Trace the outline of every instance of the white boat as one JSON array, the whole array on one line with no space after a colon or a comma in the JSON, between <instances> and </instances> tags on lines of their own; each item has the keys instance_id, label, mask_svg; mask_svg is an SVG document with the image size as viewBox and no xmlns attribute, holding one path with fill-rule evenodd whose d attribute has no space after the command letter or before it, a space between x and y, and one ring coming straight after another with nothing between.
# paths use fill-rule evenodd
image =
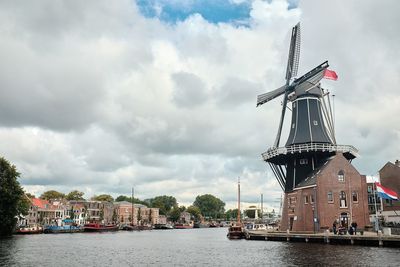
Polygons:
<instances>
[{"instance_id":1,"label":"white boat","mask_svg":"<svg viewBox=\"0 0 400 267\"><path fill-rule=\"evenodd\" d=\"M267 226L265 224L249 223L251 224L246 224L246 230L255 231L265 231L267 230Z\"/></svg>"}]
</instances>

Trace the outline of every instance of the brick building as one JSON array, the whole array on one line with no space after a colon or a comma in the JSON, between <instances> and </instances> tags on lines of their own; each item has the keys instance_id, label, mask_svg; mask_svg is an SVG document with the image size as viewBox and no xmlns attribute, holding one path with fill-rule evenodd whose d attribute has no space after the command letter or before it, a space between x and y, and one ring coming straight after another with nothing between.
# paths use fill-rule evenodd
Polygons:
<instances>
[{"instance_id":1,"label":"brick building","mask_svg":"<svg viewBox=\"0 0 400 267\"><path fill-rule=\"evenodd\" d=\"M288 215L282 217L281 226L281 230L285 230L309 232L316 232L332 228L332 224L336 221L341 225L347 228L352 222L357 222L358 228L363 228L369 224L368 205L368 198L366 181L366 177L360 174L342 154L339 153L329 158L324 165L316 169L304 180L300 183L290 192L285 195L284 204L284 213Z\"/></svg>"},{"instance_id":2,"label":"brick building","mask_svg":"<svg viewBox=\"0 0 400 267\"><path fill-rule=\"evenodd\" d=\"M400 161L396 159L395 163L387 162L379 171L380 181L381 185L392 190L396 192L399 197L400 195ZM380 207L378 207L378 211L381 207L382 212L381 215L384 216L386 222L393 222L400 223L400 201L396 201L385 199L383 199Z\"/></svg>"},{"instance_id":3,"label":"brick building","mask_svg":"<svg viewBox=\"0 0 400 267\"><path fill-rule=\"evenodd\" d=\"M120 202L114 202L114 206L116 207L116 212L117 218L120 223L126 224L130 224L133 222L134 225L143 224L150 224L154 225L159 223L159 208L149 208L144 205L140 204L134 204L132 212L132 203L125 201ZM133 221L132 219L133 216Z\"/></svg>"}]
</instances>

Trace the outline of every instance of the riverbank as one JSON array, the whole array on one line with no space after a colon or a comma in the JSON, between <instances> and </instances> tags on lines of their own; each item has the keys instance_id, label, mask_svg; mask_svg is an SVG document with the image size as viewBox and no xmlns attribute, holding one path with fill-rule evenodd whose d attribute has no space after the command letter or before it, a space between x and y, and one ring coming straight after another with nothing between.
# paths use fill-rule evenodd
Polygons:
<instances>
[{"instance_id":1,"label":"riverbank","mask_svg":"<svg viewBox=\"0 0 400 267\"><path fill-rule=\"evenodd\" d=\"M245 235L248 240L282 241L294 242L315 243L333 244L350 245L378 246L381 247L400 247L400 236L396 235L388 236L390 235L384 235L381 233L377 234L376 232L363 232L363 234L351 235L336 235L329 232L312 234L306 233L273 232L267 231L246 231Z\"/></svg>"}]
</instances>

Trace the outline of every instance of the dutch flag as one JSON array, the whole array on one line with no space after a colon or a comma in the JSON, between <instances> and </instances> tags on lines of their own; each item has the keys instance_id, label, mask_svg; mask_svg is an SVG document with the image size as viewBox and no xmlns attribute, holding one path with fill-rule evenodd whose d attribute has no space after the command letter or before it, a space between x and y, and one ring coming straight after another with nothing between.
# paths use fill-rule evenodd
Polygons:
<instances>
[{"instance_id":1,"label":"dutch flag","mask_svg":"<svg viewBox=\"0 0 400 267\"><path fill-rule=\"evenodd\" d=\"M398 200L398 196L397 193L392 190L389 189L382 186L380 183L376 182L376 187L378 195L381 198L387 199Z\"/></svg>"}]
</instances>

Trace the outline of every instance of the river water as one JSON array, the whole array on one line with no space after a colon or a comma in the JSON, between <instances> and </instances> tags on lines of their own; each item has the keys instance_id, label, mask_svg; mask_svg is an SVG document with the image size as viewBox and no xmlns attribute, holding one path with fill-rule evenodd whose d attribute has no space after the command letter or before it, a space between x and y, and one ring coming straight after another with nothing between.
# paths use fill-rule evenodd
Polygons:
<instances>
[{"instance_id":1,"label":"river water","mask_svg":"<svg viewBox=\"0 0 400 267\"><path fill-rule=\"evenodd\" d=\"M302 266L306 265L333 266L400 266L400 250L396 248L388 248L297 243L265 241L230 240L226 238L227 228L205 228L201 229L163 230L125 232L58 234L46 234L23 236L16 236L6 239L0 240L0 266L154 266L257 266Z\"/></svg>"}]
</instances>

